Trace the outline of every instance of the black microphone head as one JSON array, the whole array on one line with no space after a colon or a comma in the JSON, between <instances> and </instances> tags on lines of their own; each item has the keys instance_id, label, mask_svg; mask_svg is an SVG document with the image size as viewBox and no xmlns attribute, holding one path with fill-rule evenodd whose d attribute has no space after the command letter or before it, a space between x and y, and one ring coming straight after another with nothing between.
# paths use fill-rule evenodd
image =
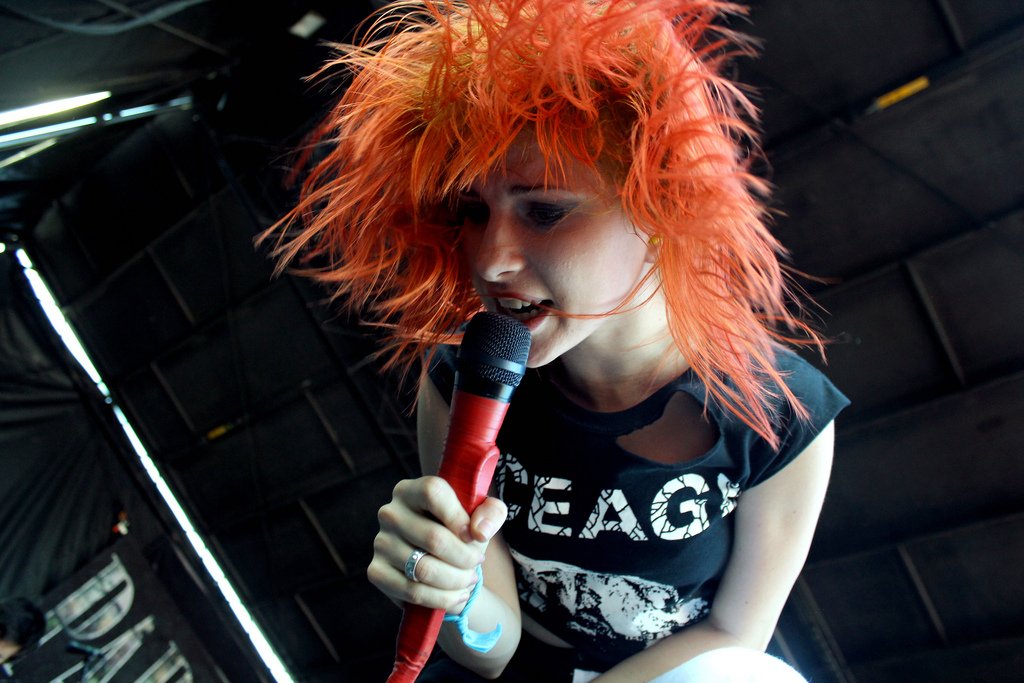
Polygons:
<instances>
[{"instance_id":1,"label":"black microphone head","mask_svg":"<svg viewBox=\"0 0 1024 683\"><path fill-rule=\"evenodd\" d=\"M484 395L501 394L492 397L508 401L512 391L518 386L525 372L531 341L530 332L524 324L511 317L489 312L482 312L475 315L468 324L458 354L456 388Z\"/></svg>"}]
</instances>

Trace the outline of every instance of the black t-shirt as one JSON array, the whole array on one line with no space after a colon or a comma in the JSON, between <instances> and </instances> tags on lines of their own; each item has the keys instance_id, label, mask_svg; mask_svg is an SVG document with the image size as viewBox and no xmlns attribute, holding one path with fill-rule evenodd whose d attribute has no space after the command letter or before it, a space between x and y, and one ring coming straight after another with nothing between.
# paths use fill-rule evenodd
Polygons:
<instances>
[{"instance_id":1,"label":"black t-shirt","mask_svg":"<svg viewBox=\"0 0 1024 683\"><path fill-rule=\"evenodd\" d=\"M791 351L778 349L776 363L788 385L810 413L810 421L798 420L783 401L774 427L782 442L777 451L726 409L709 400L706 414L718 433L717 443L704 455L681 464L665 465L628 452L616 439L658 420L675 391L687 392L703 405L706 387L689 371L634 407L615 413L595 413L574 404L530 370L515 394L497 440L501 458L496 475L497 492L510 509L502 534L513 556L522 608L540 624L575 647L593 670L604 670L664 637L706 617L730 553L733 531L732 512L741 501L742 492L768 479L796 457L849 402L824 375ZM444 397L451 399L456 347L441 347L429 372Z\"/></svg>"}]
</instances>

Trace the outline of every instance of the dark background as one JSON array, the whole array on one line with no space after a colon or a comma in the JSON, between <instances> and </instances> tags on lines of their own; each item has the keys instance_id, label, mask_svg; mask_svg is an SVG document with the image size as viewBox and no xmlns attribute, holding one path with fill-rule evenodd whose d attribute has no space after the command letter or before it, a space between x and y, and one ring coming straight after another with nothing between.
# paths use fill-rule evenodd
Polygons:
<instances>
[{"instance_id":1,"label":"dark background","mask_svg":"<svg viewBox=\"0 0 1024 683\"><path fill-rule=\"evenodd\" d=\"M205 1L136 29L123 23L177 3L37 0L0 3L0 110L109 88L115 98L63 117L1 129L0 134L89 114L112 119L59 138L52 147L0 170L0 382L0 595L42 596L115 541L111 525L127 511L131 532L229 681L269 680L149 484L104 400L55 342L12 256L23 247L49 282L112 392L292 672L301 682L383 680L390 666L399 612L365 581L377 511L396 480L417 470L407 393L375 367L372 335L320 305L324 292L291 277L275 278L250 239L284 210L291 198L282 177L301 135L342 84L310 85L302 81L328 54L319 39L345 39L371 3ZM792 250L794 266L826 281L806 280L832 344L826 371L854 401L840 421L833 479L811 555L786 608L772 647L816 682L1014 681L1024 665L1024 315L1024 2L1005 0L791 0L753 3L750 21L736 26L764 40L761 58L736 62L736 76L758 88L780 239ZM924 75L929 87L888 107L876 99ZM287 32L310 9L327 21L310 39ZM125 119L121 109L185 97L192 102ZM0 163L30 145L0 143Z\"/></svg>"}]
</instances>

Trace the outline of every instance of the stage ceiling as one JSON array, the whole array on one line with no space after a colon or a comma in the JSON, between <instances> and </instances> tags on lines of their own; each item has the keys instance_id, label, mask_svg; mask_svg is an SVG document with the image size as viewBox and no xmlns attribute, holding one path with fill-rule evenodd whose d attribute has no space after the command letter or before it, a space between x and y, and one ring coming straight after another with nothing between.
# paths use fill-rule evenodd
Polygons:
<instances>
[{"instance_id":1,"label":"stage ceiling","mask_svg":"<svg viewBox=\"0 0 1024 683\"><path fill-rule=\"evenodd\" d=\"M370 2L0 1L0 111L66 96L109 90L114 96L66 117L99 119L20 162L3 161L41 141L0 144L0 236L3 241L0 404L0 594L42 595L112 542L110 526L120 511L232 681L266 677L137 465L105 402L48 333L13 255L22 247L42 272L123 410L297 680L311 682L384 680L400 613L365 582L377 511L398 479L417 471L408 393L376 367L373 335L323 305L324 291L291 276L276 277L251 238L286 209L292 193L282 182L292 151L334 91L302 80L328 55L321 40L343 40L371 9ZM762 57L735 62L736 73L757 89L779 236L816 299L831 345L827 372L854 402L840 422L833 480L810 558L783 616L773 648L817 682L1018 681L1024 661L1024 213L1024 3L993 0L792 1L751 3L749 21L735 25L762 40ZM312 11L324 21L308 38L288 31ZM131 108L156 104L156 111L132 115Z\"/></svg>"}]
</instances>

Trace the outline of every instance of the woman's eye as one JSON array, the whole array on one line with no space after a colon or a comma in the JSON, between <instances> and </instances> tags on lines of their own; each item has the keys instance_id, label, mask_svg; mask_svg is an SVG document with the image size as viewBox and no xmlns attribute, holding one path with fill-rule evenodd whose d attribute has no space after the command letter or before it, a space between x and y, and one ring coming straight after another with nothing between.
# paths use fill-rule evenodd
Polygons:
<instances>
[{"instance_id":1,"label":"woman's eye","mask_svg":"<svg viewBox=\"0 0 1024 683\"><path fill-rule=\"evenodd\" d=\"M531 204L526 209L525 214L528 220L538 227L543 228L549 228L553 227L567 217L572 209L564 206L548 204Z\"/></svg>"}]
</instances>

